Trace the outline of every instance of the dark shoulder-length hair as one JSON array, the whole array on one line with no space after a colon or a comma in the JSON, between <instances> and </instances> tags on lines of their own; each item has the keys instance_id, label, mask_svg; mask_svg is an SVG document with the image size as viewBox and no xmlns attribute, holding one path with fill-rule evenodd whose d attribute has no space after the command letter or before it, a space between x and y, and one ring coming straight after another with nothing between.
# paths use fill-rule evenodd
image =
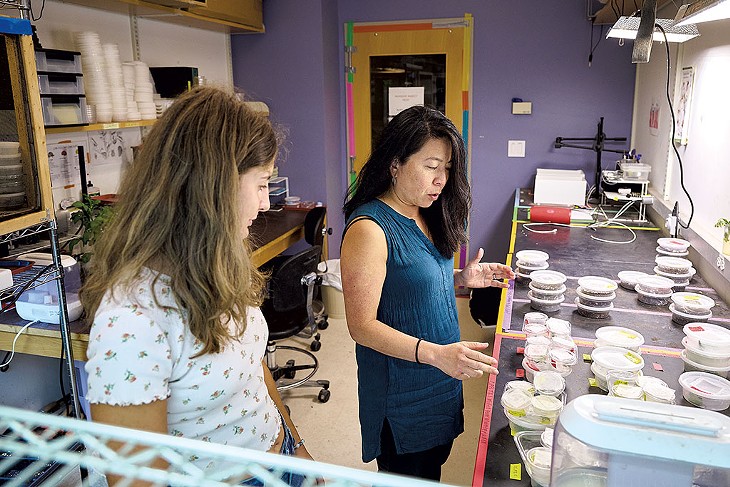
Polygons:
<instances>
[{"instance_id":1,"label":"dark shoulder-length hair","mask_svg":"<svg viewBox=\"0 0 730 487\"><path fill-rule=\"evenodd\" d=\"M347 219L361 205L382 195L390 188L392 179L390 168L393 161L398 165L404 164L431 139L443 139L451 144L451 168L448 180L437 201L428 208L420 209L436 247L444 257L449 257L458 249L459 245L467 241L466 223L471 204L470 188L467 177L466 150L463 138L452 122L441 112L432 108L420 106L414 106L399 113L385 127L378 142L354 183L349 188L343 209Z\"/></svg>"}]
</instances>

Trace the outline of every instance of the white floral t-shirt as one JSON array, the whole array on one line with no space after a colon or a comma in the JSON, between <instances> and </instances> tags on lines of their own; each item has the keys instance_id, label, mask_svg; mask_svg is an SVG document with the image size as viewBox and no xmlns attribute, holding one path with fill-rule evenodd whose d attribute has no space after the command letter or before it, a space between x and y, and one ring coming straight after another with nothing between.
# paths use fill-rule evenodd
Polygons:
<instances>
[{"instance_id":1,"label":"white floral t-shirt","mask_svg":"<svg viewBox=\"0 0 730 487\"><path fill-rule=\"evenodd\" d=\"M185 311L180 309L172 294L169 277L163 275L154 286L159 305L155 303L151 288L156 272L145 269L130 294L115 291L114 300L108 292L96 313L90 332L85 369L88 374L88 400L92 403L124 406L145 404L167 398L168 433L176 436L266 451L273 445L281 427L281 418L264 382L262 361L268 337L268 330L264 317L258 308L248 308L246 330L241 340L231 340L220 353L191 358L202 348L202 344L189 332ZM202 464L200 468L212 468L210 464Z\"/></svg>"}]
</instances>

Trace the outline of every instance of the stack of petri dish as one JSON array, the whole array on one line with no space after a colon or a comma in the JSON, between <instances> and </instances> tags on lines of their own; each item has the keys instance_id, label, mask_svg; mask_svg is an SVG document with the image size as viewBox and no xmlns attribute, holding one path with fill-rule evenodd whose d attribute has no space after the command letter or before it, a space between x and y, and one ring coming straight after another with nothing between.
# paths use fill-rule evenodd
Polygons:
<instances>
[{"instance_id":1,"label":"stack of petri dish","mask_svg":"<svg viewBox=\"0 0 730 487\"><path fill-rule=\"evenodd\" d=\"M673 288L674 292L684 291L685 287L689 284L690 280L696 272L692 265L692 262L685 258L668 256L659 256L655 258L656 265L654 269L655 274L664 277L671 279L674 283Z\"/></svg>"},{"instance_id":2,"label":"stack of petri dish","mask_svg":"<svg viewBox=\"0 0 730 487\"><path fill-rule=\"evenodd\" d=\"M644 272L628 270L618 272L619 283L621 287L631 291L635 291L635 287L639 279L648 275Z\"/></svg>"},{"instance_id":3,"label":"stack of petri dish","mask_svg":"<svg viewBox=\"0 0 730 487\"><path fill-rule=\"evenodd\" d=\"M658 256L661 255L677 257L686 257L689 253L688 249L691 243L686 240L677 238L660 238L656 240L658 245L656 249Z\"/></svg>"},{"instance_id":4,"label":"stack of petri dish","mask_svg":"<svg viewBox=\"0 0 730 487\"><path fill-rule=\"evenodd\" d=\"M644 361L639 353L621 347L605 346L596 348L592 351L591 356L592 361L591 368L597 383L598 387L605 391L609 391L607 374L611 371L616 371L636 374L639 375L643 369Z\"/></svg>"},{"instance_id":5,"label":"stack of petri dish","mask_svg":"<svg viewBox=\"0 0 730 487\"><path fill-rule=\"evenodd\" d=\"M0 209L13 209L25 205L25 179L19 142L0 142Z\"/></svg>"},{"instance_id":6,"label":"stack of petri dish","mask_svg":"<svg viewBox=\"0 0 730 487\"><path fill-rule=\"evenodd\" d=\"M531 307L536 310L544 313L555 312L559 311L561 303L565 300L564 294L566 290L565 282L568 278L563 274L557 271L545 270L535 270L529 274L530 282L528 296L531 301Z\"/></svg>"},{"instance_id":7,"label":"stack of petri dish","mask_svg":"<svg viewBox=\"0 0 730 487\"><path fill-rule=\"evenodd\" d=\"M660 276L647 276L643 278L640 278L635 288L638 294L638 300L645 304L656 306L664 306L668 304L673 292L674 281L668 278Z\"/></svg>"},{"instance_id":8,"label":"stack of petri dish","mask_svg":"<svg viewBox=\"0 0 730 487\"><path fill-rule=\"evenodd\" d=\"M517 282L525 282L529 280L530 274L534 271L547 269L549 266L548 262L549 256L546 252L535 250L522 250L515 254L516 260L517 258L515 273Z\"/></svg>"},{"instance_id":9,"label":"stack of petri dish","mask_svg":"<svg viewBox=\"0 0 730 487\"><path fill-rule=\"evenodd\" d=\"M616 297L615 291L618 286L614 280L597 276L585 276L578 280L579 287L576 290L577 297L575 301L578 313L586 317L594 319L604 319L608 318L613 307L613 301Z\"/></svg>"},{"instance_id":10,"label":"stack of petri dish","mask_svg":"<svg viewBox=\"0 0 730 487\"><path fill-rule=\"evenodd\" d=\"M684 292L674 292L671 297L672 303L668 306L672 314L672 321L680 325L685 325L691 322L705 322L712 317L712 313L711 309L715 304L713 299L698 293Z\"/></svg>"},{"instance_id":11,"label":"stack of petri dish","mask_svg":"<svg viewBox=\"0 0 730 487\"><path fill-rule=\"evenodd\" d=\"M683 330L686 336L682 339L683 350L681 356L684 362L684 371L699 371L714 374L726 379L730 374L730 330L717 325L706 323L689 323L684 326Z\"/></svg>"}]
</instances>

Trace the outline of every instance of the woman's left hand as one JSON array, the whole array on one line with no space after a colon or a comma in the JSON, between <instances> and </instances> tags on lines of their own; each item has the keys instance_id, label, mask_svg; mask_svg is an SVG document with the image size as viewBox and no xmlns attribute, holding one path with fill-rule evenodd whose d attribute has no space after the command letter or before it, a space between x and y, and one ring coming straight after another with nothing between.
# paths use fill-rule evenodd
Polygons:
<instances>
[{"instance_id":1,"label":"woman's left hand","mask_svg":"<svg viewBox=\"0 0 730 487\"><path fill-rule=\"evenodd\" d=\"M455 276L455 285L472 288L497 287L506 288L510 285L502 280L506 279L513 279L515 275L512 269L508 266L498 263L481 263L480 261L484 254L483 248L479 248L476 256L459 272Z\"/></svg>"}]
</instances>

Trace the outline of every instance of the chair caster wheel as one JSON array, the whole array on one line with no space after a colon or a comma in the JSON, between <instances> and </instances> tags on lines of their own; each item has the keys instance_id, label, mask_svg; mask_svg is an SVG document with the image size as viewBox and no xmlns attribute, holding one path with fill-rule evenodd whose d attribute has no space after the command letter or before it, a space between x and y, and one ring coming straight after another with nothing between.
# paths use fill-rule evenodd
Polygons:
<instances>
[{"instance_id":1,"label":"chair caster wheel","mask_svg":"<svg viewBox=\"0 0 730 487\"><path fill-rule=\"evenodd\" d=\"M294 379L296 374L296 370L286 370L284 373L284 377L288 379ZM287 368L291 368L295 366L295 362L293 359L289 359L291 360L288 360L285 367Z\"/></svg>"},{"instance_id":2,"label":"chair caster wheel","mask_svg":"<svg viewBox=\"0 0 730 487\"><path fill-rule=\"evenodd\" d=\"M321 389L318 395L318 401L322 403L326 403L330 398L331 392L327 389Z\"/></svg>"},{"instance_id":3,"label":"chair caster wheel","mask_svg":"<svg viewBox=\"0 0 730 487\"><path fill-rule=\"evenodd\" d=\"M329 325L328 321L326 320L325 320L318 324L318 329L325 330Z\"/></svg>"},{"instance_id":4,"label":"chair caster wheel","mask_svg":"<svg viewBox=\"0 0 730 487\"><path fill-rule=\"evenodd\" d=\"M317 351L321 349L321 342L317 340L313 340L310 346L311 350L316 352Z\"/></svg>"}]
</instances>

